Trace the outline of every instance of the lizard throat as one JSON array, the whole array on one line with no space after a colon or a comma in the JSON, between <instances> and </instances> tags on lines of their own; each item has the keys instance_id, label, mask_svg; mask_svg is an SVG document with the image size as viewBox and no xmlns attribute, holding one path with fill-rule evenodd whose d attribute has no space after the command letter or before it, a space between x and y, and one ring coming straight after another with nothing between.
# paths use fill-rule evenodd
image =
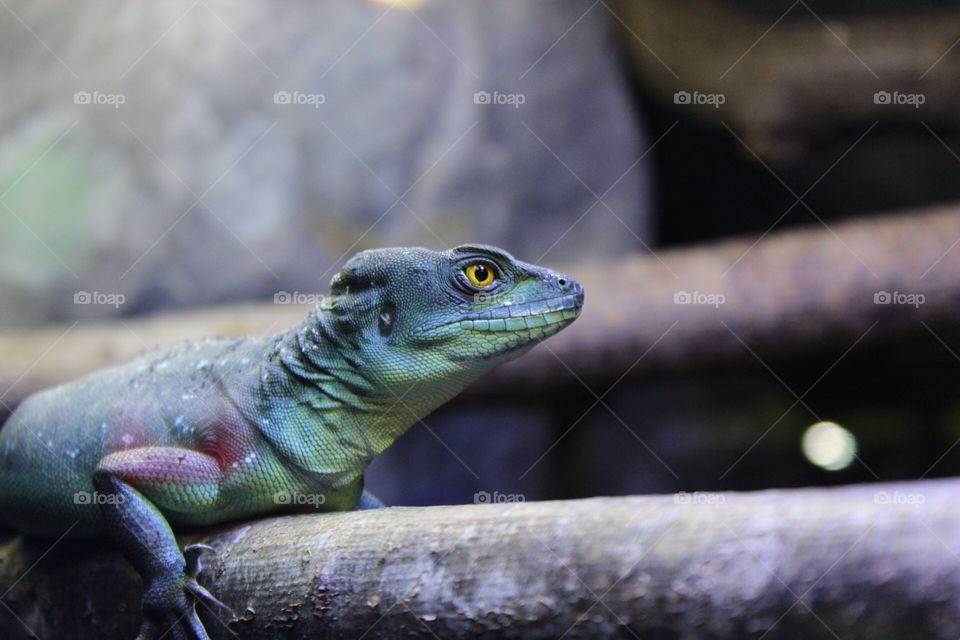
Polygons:
<instances>
[{"instance_id":1,"label":"lizard throat","mask_svg":"<svg viewBox=\"0 0 960 640\"><path fill-rule=\"evenodd\" d=\"M261 369L258 396L273 399L258 411L258 428L280 453L297 467L323 479L330 486L344 487L357 481L373 457L381 453L411 426L413 419L403 406L379 397L372 382L363 376L363 362L355 357L345 356L336 344L325 343L325 333L312 316L304 324L281 335L273 346L273 356L265 359L270 363Z\"/></svg>"}]
</instances>

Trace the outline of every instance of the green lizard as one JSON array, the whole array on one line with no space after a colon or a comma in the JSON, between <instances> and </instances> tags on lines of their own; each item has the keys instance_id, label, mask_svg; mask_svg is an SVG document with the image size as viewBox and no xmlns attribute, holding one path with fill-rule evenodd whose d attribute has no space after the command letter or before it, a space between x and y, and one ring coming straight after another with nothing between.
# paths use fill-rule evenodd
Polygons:
<instances>
[{"instance_id":1,"label":"green lizard","mask_svg":"<svg viewBox=\"0 0 960 640\"><path fill-rule=\"evenodd\" d=\"M170 525L207 525L274 512L314 510L328 511L383 506L363 489L363 472L371 460L414 424L490 369L527 351L539 341L561 330L578 316L584 298L581 286L563 274L518 261L500 249L477 245L436 252L416 247L366 251L354 256L332 280L330 297L297 326L273 337L205 339L149 352L131 361L28 397L0 430L0 520L25 532L50 536L105 536L114 541L143 579L141 640L167 636L194 640L208 637L195 609L196 600L224 607L195 580L199 553L213 551L199 544L180 550Z\"/></svg>"}]
</instances>

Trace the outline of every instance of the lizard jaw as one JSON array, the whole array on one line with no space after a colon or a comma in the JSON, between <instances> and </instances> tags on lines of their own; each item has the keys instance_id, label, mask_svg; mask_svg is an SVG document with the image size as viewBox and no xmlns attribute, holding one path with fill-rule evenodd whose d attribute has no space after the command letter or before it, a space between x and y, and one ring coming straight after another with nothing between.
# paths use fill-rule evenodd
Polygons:
<instances>
[{"instance_id":1,"label":"lizard jaw","mask_svg":"<svg viewBox=\"0 0 960 640\"><path fill-rule=\"evenodd\" d=\"M455 323L461 328L484 332L514 332L539 329L549 327L558 330L578 317L582 306L583 294L571 294L558 297L528 302L508 299L498 306L476 312L469 313Z\"/></svg>"},{"instance_id":2,"label":"lizard jaw","mask_svg":"<svg viewBox=\"0 0 960 640\"><path fill-rule=\"evenodd\" d=\"M421 331L421 336L428 339L454 338L459 335L472 335L476 341L465 352L450 357L457 361L474 359L485 360L510 353L518 352L524 347L531 347L538 341L551 336L570 324L579 316L583 302L583 293L579 291L571 294L528 302L513 298L487 309L469 312L456 320L425 328Z\"/></svg>"}]
</instances>

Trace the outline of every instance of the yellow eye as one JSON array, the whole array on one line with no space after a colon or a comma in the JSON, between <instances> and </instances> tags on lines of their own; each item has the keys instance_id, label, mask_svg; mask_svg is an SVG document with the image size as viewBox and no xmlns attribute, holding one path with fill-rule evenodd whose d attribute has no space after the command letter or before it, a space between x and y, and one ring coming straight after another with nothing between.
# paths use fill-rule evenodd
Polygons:
<instances>
[{"instance_id":1,"label":"yellow eye","mask_svg":"<svg viewBox=\"0 0 960 640\"><path fill-rule=\"evenodd\" d=\"M491 263L480 261L469 264L464 268L464 272L470 284L477 287L486 287L494 282L496 275L495 267Z\"/></svg>"}]
</instances>

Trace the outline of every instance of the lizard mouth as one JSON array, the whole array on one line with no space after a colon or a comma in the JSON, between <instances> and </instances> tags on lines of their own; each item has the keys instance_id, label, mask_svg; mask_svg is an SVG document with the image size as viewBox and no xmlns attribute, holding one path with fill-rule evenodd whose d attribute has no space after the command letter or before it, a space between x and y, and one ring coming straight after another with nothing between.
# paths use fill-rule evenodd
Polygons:
<instances>
[{"instance_id":1,"label":"lizard mouth","mask_svg":"<svg viewBox=\"0 0 960 640\"><path fill-rule=\"evenodd\" d=\"M467 313L455 323L462 329L471 329L475 331L494 332L514 332L564 326L578 317L583 304L583 294L579 293L528 302L521 300L506 298L498 305L482 311Z\"/></svg>"},{"instance_id":2,"label":"lizard mouth","mask_svg":"<svg viewBox=\"0 0 960 640\"><path fill-rule=\"evenodd\" d=\"M583 294L581 290L574 293L540 300L528 301L513 297L504 297L499 303L484 310L467 312L457 319L422 329L421 335L439 338L465 332L488 335L492 338L497 337L496 343L503 342L504 350L510 350L554 334L571 323L579 316L583 303Z\"/></svg>"}]
</instances>

